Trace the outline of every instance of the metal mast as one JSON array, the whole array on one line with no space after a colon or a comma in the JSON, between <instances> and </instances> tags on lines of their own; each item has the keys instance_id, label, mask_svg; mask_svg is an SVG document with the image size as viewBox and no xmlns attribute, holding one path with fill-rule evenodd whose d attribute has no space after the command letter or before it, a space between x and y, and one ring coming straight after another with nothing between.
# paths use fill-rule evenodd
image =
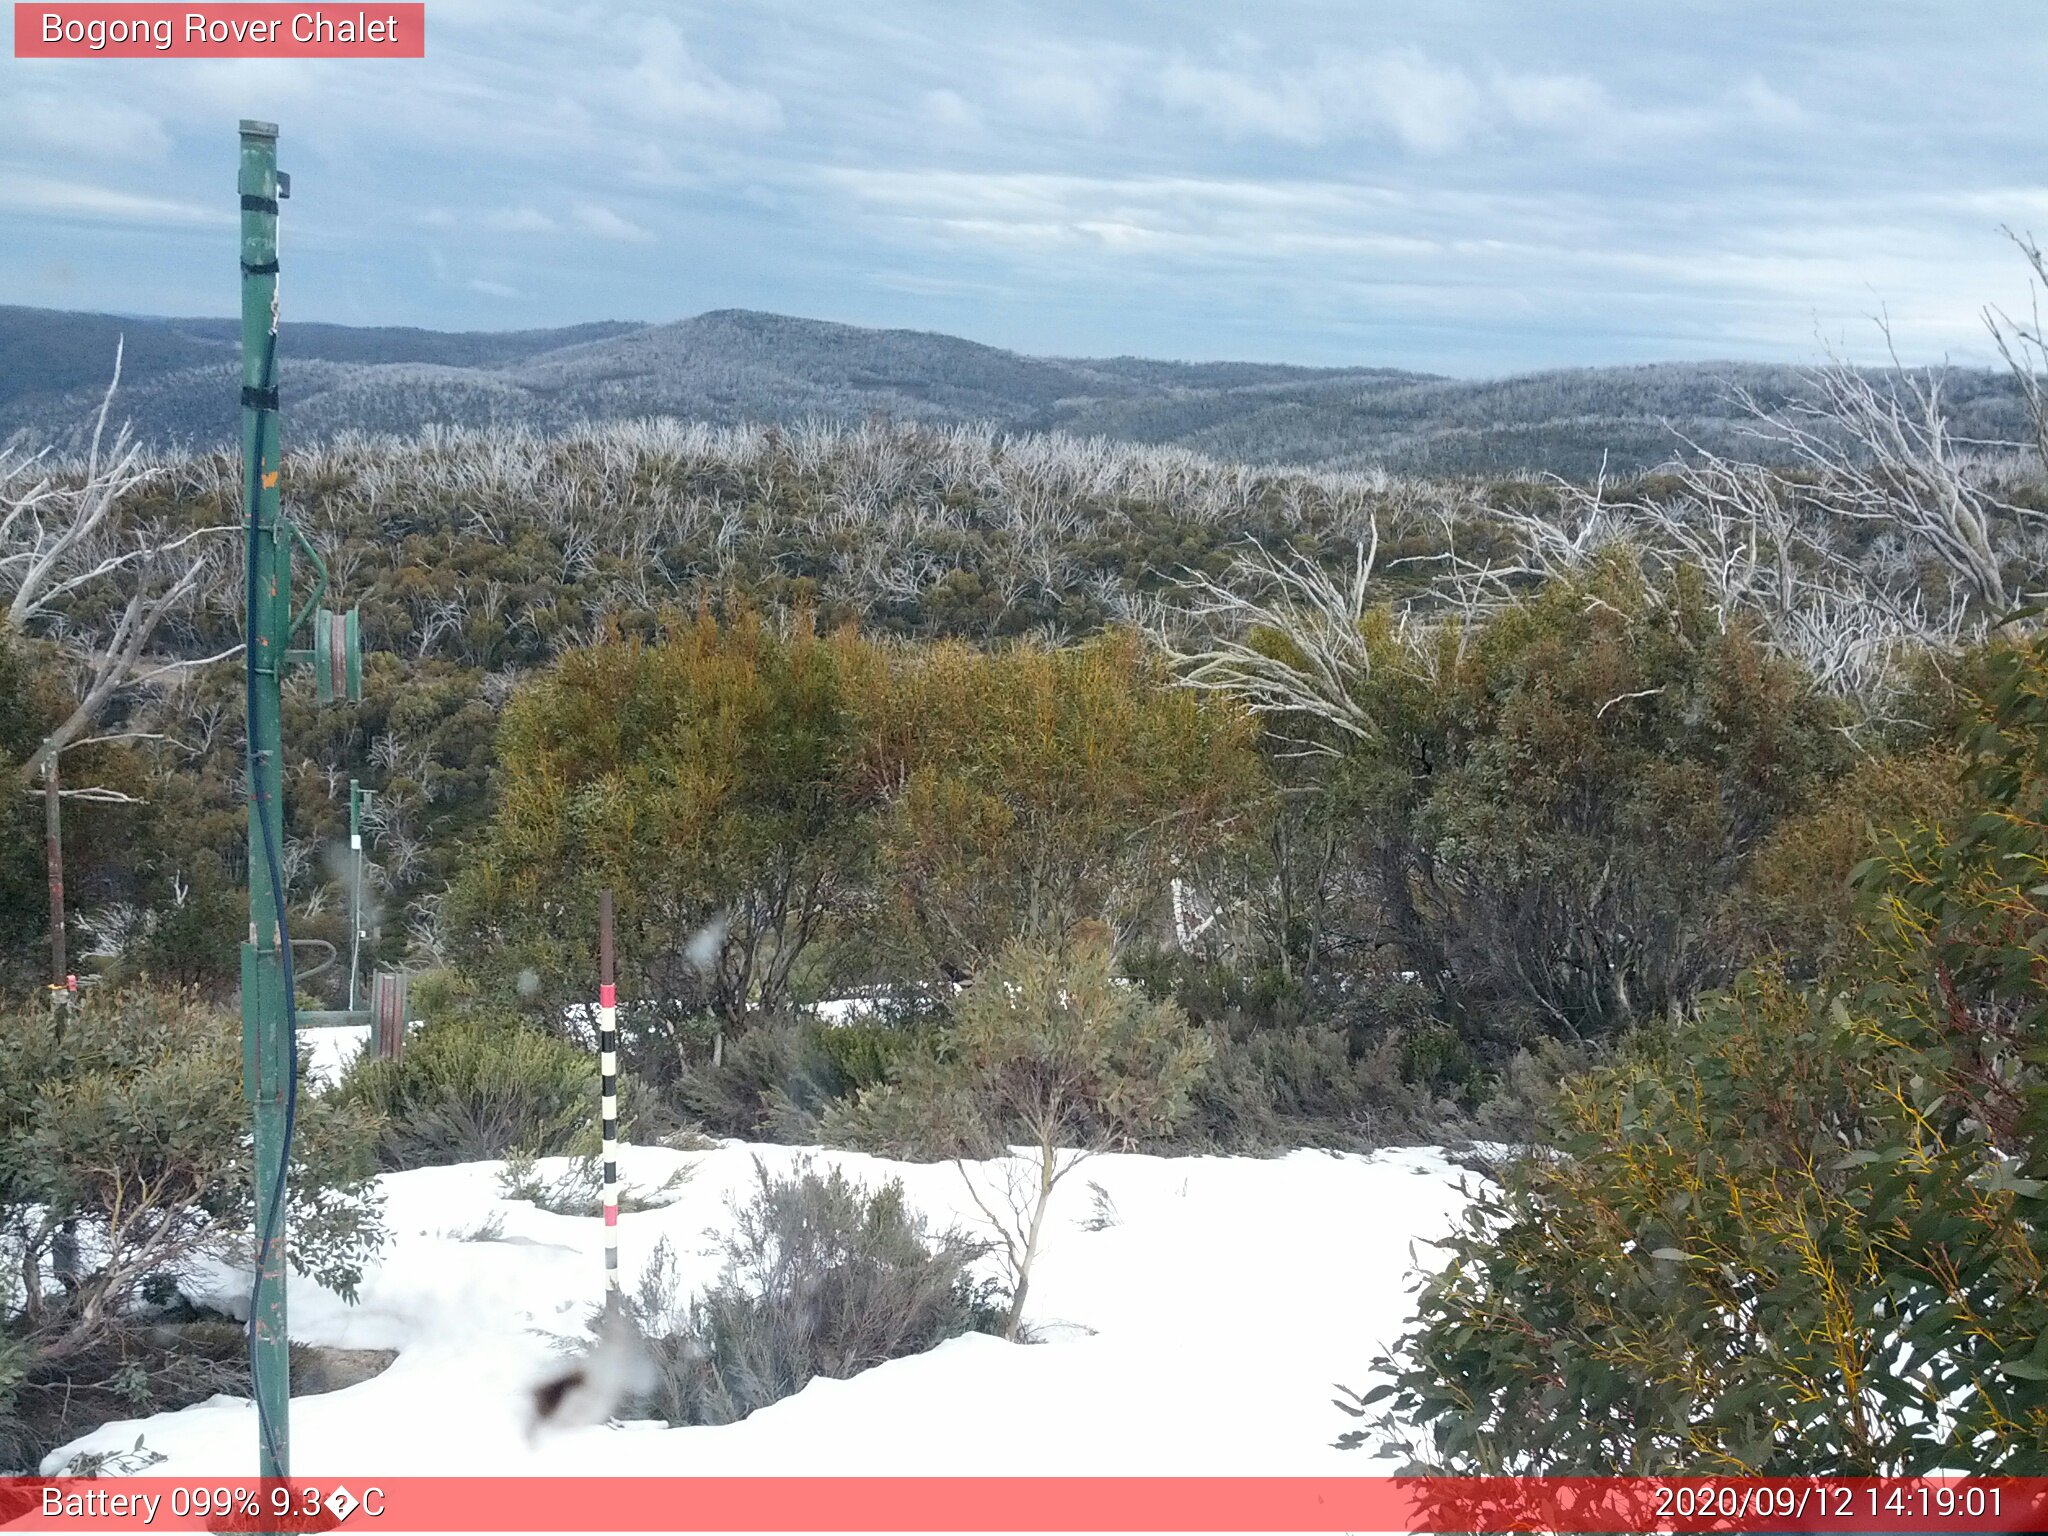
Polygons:
<instances>
[{"instance_id":1,"label":"metal mast","mask_svg":"<svg viewBox=\"0 0 2048 1536\"><path fill-rule=\"evenodd\" d=\"M289 196L290 178L276 169L277 126L245 119L240 125L239 195L241 228L243 489L246 574L245 641L250 927L242 952L244 1091L252 1105L257 1276L250 1302L250 1360L258 1417L260 1472L266 1479L289 1476L289 1367L287 1326L288 1180L297 1086L296 1028L306 1022L373 1024L384 1018L394 1039L402 1038L406 995L403 976L377 976L375 992L383 1013L355 1009L353 968L349 1009L322 1014L297 1012L281 853L283 845L281 695L284 672L293 664L310 667L320 704L360 701L362 673L358 614L317 607L328 588L328 572L316 548L281 511L279 399L277 385L278 295L277 223L280 200ZM312 590L294 609L292 555L295 544L313 569ZM362 802L351 785L351 833L359 831ZM289 649L292 635L310 627L310 648ZM360 929L360 868L354 918Z\"/></svg>"},{"instance_id":2,"label":"metal mast","mask_svg":"<svg viewBox=\"0 0 2048 1536\"><path fill-rule=\"evenodd\" d=\"M295 1084L295 1056L288 984L290 957L280 925L279 850L282 846L281 682L290 632L291 554L288 533L280 515L278 398L276 388L278 199L288 187L276 172L276 125L246 120L240 124L242 343L242 429L245 517L250 936L242 951L244 1086L253 1108L258 1273L252 1298L250 1355L259 1424L260 1473L270 1479L289 1473L289 1369L286 1300L288 1118Z\"/></svg>"}]
</instances>

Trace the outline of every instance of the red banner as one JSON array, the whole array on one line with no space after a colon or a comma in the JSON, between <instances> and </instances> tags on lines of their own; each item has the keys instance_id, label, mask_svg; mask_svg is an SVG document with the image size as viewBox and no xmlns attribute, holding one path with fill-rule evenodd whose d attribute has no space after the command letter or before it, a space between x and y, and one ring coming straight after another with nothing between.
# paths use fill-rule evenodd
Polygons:
<instances>
[{"instance_id":1,"label":"red banner","mask_svg":"<svg viewBox=\"0 0 2048 1536\"><path fill-rule=\"evenodd\" d=\"M143 1477L92 1479L0 1479L0 1525L11 1531L132 1531L597 1532L1453 1532L1493 1530L1572 1532L2008 1532L2048 1530L2048 1478L918 1478L362 1478L277 1481Z\"/></svg>"},{"instance_id":2,"label":"red banner","mask_svg":"<svg viewBox=\"0 0 2048 1536\"><path fill-rule=\"evenodd\" d=\"M14 50L16 58L350 58L423 58L425 54L425 5L421 3L377 3L302 5L264 3L202 4L193 5L100 3L14 4Z\"/></svg>"}]
</instances>

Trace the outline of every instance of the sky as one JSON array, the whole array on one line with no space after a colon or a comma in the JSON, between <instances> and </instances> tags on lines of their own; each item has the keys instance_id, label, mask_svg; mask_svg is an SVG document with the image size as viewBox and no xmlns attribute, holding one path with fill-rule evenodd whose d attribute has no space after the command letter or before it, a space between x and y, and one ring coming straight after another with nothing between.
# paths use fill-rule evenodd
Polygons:
<instances>
[{"instance_id":1,"label":"sky","mask_svg":"<svg viewBox=\"0 0 2048 1536\"><path fill-rule=\"evenodd\" d=\"M140 314L222 315L235 309L235 124L246 116L280 123L280 163L295 178L281 233L286 318L472 330L528 329L600 319L666 321L729 306L948 333L1032 353L1392 366L1463 375L1672 359L1877 359L1889 333L1909 360L1993 361L1981 311L2027 304L2026 268L2001 228L2048 230L2048 9L2032 0L1779 0L1776 4L1567 0L1054 0L721 0L717 5L429 0L425 60L0 60L0 302Z\"/></svg>"}]
</instances>

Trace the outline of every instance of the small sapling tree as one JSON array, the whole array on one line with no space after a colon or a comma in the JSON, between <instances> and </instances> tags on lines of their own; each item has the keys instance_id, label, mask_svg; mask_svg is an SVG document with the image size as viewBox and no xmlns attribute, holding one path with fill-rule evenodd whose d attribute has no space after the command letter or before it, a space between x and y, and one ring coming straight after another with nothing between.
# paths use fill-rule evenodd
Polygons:
<instances>
[{"instance_id":1,"label":"small sapling tree","mask_svg":"<svg viewBox=\"0 0 2048 1536\"><path fill-rule=\"evenodd\" d=\"M1213 1044L1171 1000L1155 1001L1115 975L1111 947L1101 925L1085 925L1065 942L1047 946L1013 942L962 995L940 1049L903 1073L898 1082L863 1095L862 1107L883 1124L904 1116L929 1128L943 1127L974 1202L998 1237L1012 1292L1003 1333L1014 1340L1019 1330L1053 1192L1087 1157L1171 1132L1189 1113L1191 1092L1213 1053ZM971 1168L970 1158L1000 1160L994 1179Z\"/></svg>"}]
</instances>

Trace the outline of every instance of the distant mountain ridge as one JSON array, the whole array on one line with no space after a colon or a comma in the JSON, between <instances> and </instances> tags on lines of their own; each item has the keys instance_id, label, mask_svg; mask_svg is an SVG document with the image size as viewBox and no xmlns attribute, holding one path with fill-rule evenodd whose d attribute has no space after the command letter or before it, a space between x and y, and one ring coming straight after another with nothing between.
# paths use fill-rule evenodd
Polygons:
<instances>
[{"instance_id":1,"label":"distant mountain ridge","mask_svg":"<svg viewBox=\"0 0 2048 1536\"><path fill-rule=\"evenodd\" d=\"M1475 382L1395 369L1034 357L934 332L871 329L745 310L717 310L672 323L598 322L550 330L469 333L295 322L280 337L280 377L290 442L351 431L408 433L423 425L516 425L551 431L584 421L665 415L723 423L876 416L936 422L989 421L1003 428L1185 445L1227 460L1449 473L1631 471L1666 460L1678 445L1673 426L1714 447L1739 446L1741 415L1725 397L1732 382L1770 402L1797 390L1798 370L1773 365L1713 363L1572 369ZM118 337L125 345L118 413L151 443L212 448L237 440L239 323L229 319L157 319L0 306L0 438L72 444L104 389ZM1949 396L1972 437L2017 437L2021 421L2009 381L1990 372L1952 375Z\"/></svg>"}]
</instances>

